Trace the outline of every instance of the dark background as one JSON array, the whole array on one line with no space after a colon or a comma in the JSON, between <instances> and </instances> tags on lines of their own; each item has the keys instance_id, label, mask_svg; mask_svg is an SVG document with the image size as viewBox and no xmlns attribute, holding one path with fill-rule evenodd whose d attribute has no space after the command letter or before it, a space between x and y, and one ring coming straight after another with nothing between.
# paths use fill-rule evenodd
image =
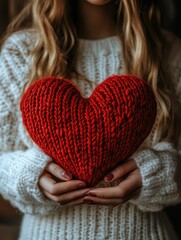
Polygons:
<instances>
[{"instance_id":1,"label":"dark background","mask_svg":"<svg viewBox=\"0 0 181 240\"><path fill-rule=\"evenodd\" d=\"M19 224L21 220L21 214L15 209L10 206L8 202L4 201L0 196L0 240L16 240L18 235L19 228ZM181 38L181 0L158 0L160 7L162 15L162 21L164 28L172 32L176 35ZM0 37L3 35L5 31L8 24L11 20L21 9L26 1L24 0L0 0ZM181 240L181 205L178 206L167 208L166 211L170 218L172 222L175 229L179 235ZM143 0L146 1L148 0Z\"/></svg>"},{"instance_id":2,"label":"dark background","mask_svg":"<svg viewBox=\"0 0 181 240\"><path fill-rule=\"evenodd\" d=\"M161 9L162 17L162 21L165 28L173 32L178 36L181 37L181 0L155 0L153 1L158 1L159 4ZM26 0L0 0L0 34L2 34L5 30L9 22L21 9L24 3L26 3Z\"/></svg>"}]
</instances>

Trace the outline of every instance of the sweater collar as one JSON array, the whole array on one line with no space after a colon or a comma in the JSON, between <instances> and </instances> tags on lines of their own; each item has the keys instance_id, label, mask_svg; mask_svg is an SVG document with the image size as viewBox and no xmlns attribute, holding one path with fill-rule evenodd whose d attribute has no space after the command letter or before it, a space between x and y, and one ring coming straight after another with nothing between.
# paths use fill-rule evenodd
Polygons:
<instances>
[{"instance_id":1,"label":"sweater collar","mask_svg":"<svg viewBox=\"0 0 181 240\"><path fill-rule=\"evenodd\" d=\"M121 42L118 36L112 36L105 38L96 40L80 39L79 37L78 44L78 52L79 54L88 53L94 53L96 54L101 51L102 52L108 53L111 52L115 52L120 53L121 51Z\"/></svg>"}]
</instances>

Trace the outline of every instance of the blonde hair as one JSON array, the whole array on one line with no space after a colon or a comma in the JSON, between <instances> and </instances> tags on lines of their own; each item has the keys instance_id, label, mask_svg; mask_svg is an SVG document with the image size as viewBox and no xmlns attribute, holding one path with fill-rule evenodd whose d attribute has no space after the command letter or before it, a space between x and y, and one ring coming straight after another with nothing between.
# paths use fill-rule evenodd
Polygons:
<instances>
[{"instance_id":1,"label":"blonde hair","mask_svg":"<svg viewBox=\"0 0 181 240\"><path fill-rule=\"evenodd\" d=\"M141 77L146 80L151 87L155 95L159 108L161 109L157 131L161 131L163 137L170 138L172 134L173 112L173 106L171 98L172 90L171 82L162 65L162 54L163 44L161 31L159 10L153 0L148 1L134 0L121 0L117 9L117 31L122 41L124 52L124 60L126 68L126 74L130 73ZM14 20L8 27L6 38L11 34L16 31L29 28L35 30L37 35L36 45L32 53L33 63L30 74L29 81L26 86L27 87L38 79L42 77L51 75L65 77L70 77L74 72L74 66L76 59L76 53L78 42L76 31L73 21L73 14L71 4L66 0L48 0L44 1L38 0L30 0L20 14Z\"/></svg>"}]
</instances>

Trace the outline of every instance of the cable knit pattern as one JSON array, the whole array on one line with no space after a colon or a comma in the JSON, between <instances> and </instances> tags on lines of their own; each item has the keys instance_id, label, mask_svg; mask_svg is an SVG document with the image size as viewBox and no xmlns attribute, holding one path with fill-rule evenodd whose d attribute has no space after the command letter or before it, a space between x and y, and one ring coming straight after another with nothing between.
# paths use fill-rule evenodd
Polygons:
<instances>
[{"instance_id":1,"label":"cable knit pattern","mask_svg":"<svg viewBox=\"0 0 181 240\"><path fill-rule=\"evenodd\" d=\"M171 226L164 212L155 212L170 204L174 204L180 201L180 177L178 173L179 166L178 153L172 146L172 144L165 142L159 142L160 137L154 132L157 125L156 121L151 133L138 150L133 156L137 163L141 173L143 182L143 186L139 197L118 207L95 205L83 205L71 207L61 207L44 197L38 187L38 178L51 158L36 146L34 144L23 126L19 106L19 101L23 85L28 81L28 73L31 60L30 55L34 41L36 40L36 35L34 31L16 33L8 39L1 50L0 61L0 167L0 193L22 212L24 213L23 223L21 230L20 240L48 240L52 239L71 240L114 240L118 239L127 240L157 240L168 239L172 240L176 239ZM106 39L95 41L79 40L79 49L77 59L77 70L91 82L89 82L79 79L73 79L73 81L81 91L82 96L89 97L98 84L100 84L104 79L113 74L124 74L124 66L120 42L117 37L111 37ZM168 62L168 66L177 90L176 95L179 103L180 99L181 85L181 79L180 75L181 71L180 63L181 56L179 40L170 41L175 49L177 45L177 51L171 52L167 58L172 55ZM118 183L106 184L102 181L99 186L113 186ZM181 143L177 142L178 150L180 150Z\"/></svg>"}]
</instances>

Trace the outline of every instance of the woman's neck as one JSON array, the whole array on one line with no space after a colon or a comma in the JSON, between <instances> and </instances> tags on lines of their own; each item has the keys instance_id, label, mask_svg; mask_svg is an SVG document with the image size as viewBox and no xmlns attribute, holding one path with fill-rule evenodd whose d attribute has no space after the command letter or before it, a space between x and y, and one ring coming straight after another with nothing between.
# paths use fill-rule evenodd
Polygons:
<instances>
[{"instance_id":1,"label":"woman's neck","mask_svg":"<svg viewBox=\"0 0 181 240\"><path fill-rule=\"evenodd\" d=\"M104 5L97 5L91 4L84 0L78 0L76 4L77 4L76 16L75 17L77 32L79 38L90 39L94 40L104 38L115 35L116 33L116 22L115 24L116 12L115 5L113 1Z\"/></svg>"}]
</instances>

